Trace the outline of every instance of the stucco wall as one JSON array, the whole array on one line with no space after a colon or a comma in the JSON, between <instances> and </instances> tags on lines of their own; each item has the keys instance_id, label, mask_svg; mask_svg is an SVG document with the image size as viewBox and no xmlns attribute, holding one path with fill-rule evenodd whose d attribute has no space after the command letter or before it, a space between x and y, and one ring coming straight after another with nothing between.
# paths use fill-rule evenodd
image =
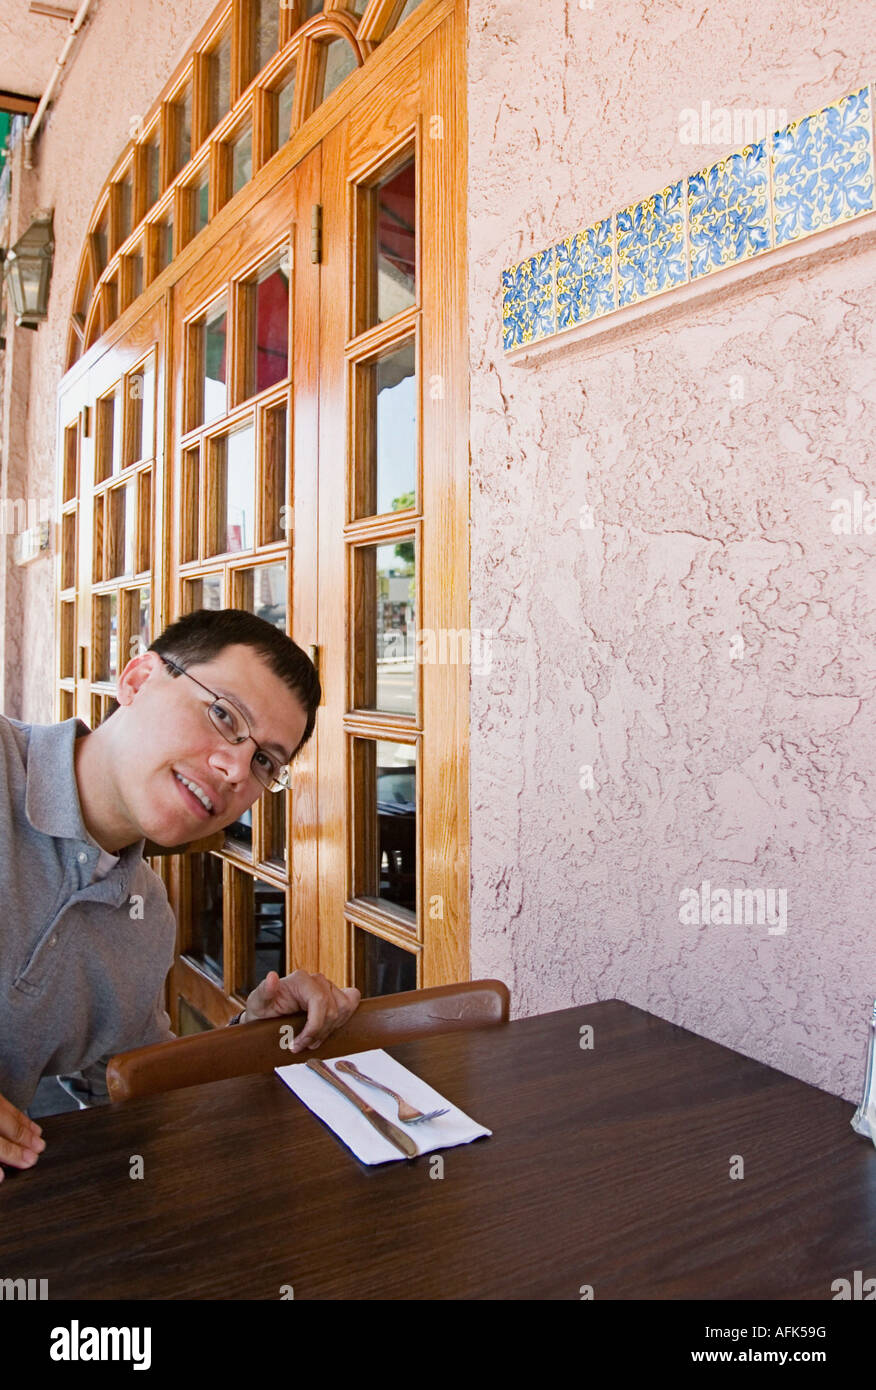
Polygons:
<instances>
[{"instance_id":1,"label":"stucco wall","mask_svg":"<svg viewBox=\"0 0 876 1390\"><path fill-rule=\"evenodd\" d=\"M683 310L523 366L505 360L501 346L501 269L737 147L698 149L679 141L679 113L686 107L774 108L801 117L873 77L875 39L869 0L784 6L733 0L695 5L646 0L549 0L534 7L502 0L472 0L469 26L472 626L493 630L492 671L472 677L472 972L506 979L519 1015L617 996L854 1101L859 1099L868 1014L876 991L874 832L874 536L833 535L830 498L874 487L876 254L871 241ZM706 880L716 887L786 889L787 932L770 934L766 925L681 925L678 893ZM581 529L581 505L593 507L594 529Z\"/></svg>"},{"instance_id":2,"label":"stucco wall","mask_svg":"<svg viewBox=\"0 0 876 1390\"><path fill-rule=\"evenodd\" d=\"M4 497L55 498L57 388L64 370L67 331L75 279L89 219L110 169L127 143L138 118L145 116L164 84L215 7L216 0L145 0L133 6L98 0L67 67L57 96L36 143L33 171L23 170L20 149L14 165L14 236L21 234L36 207L54 207L55 252L48 319L34 335L18 331L6 365L6 395L12 406L9 416L8 476L4 477ZM2 660L5 714L40 723L54 718L52 632L46 618L54 604L52 563L40 558L17 572L6 563L8 586ZM61 29L56 50L60 53L64 36Z\"/></svg>"}]
</instances>

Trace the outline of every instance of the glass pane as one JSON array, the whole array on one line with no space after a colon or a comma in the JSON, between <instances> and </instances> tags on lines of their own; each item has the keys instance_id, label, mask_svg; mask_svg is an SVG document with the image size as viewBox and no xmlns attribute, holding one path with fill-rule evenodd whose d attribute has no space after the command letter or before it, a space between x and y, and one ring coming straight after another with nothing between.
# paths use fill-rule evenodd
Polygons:
<instances>
[{"instance_id":1,"label":"glass pane","mask_svg":"<svg viewBox=\"0 0 876 1390\"><path fill-rule=\"evenodd\" d=\"M118 675L118 610L116 593L95 596L93 610L93 679L97 681L114 681Z\"/></svg>"},{"instance_id":2,"label":"glass pane","mask_svg":"<svg viewBox=\"0 0 876 1390\"><path fill-rule=\"evenodd\" d=\"M422 0L407 0L397 22L397 26L403 22L422 2Z\"/></svg>"},{"instance_id":3,"label":"glass pane","mask_svg":"<svg viewBox=\"0 0 876 1390\"><path fill-rule=\"evenodd\" d=\"M183 564L198 558L200 481L199 476L199 446L184 451L182 466L180 520L180 559Z\"/></svg>"},{"instance_id":4,"label":"glass pane","mask_svg":"<svg viewBox=\"0 0 876 1390\"><path fill-rule=\"evenodd\" d=\"M200 609L219 610L223 607L222 596L222 577L218 574L213 574L185 582L185 608L187 612L196 611Z\"/></svg>"},{"instance_id":5,"label":"glass pane","mask_svg":"<svg viewBox=\"0 0 876 1390\"><path fill-rule=\"evenodd\" d=\"M150 586L144 586L139 591L139 600L137 616L140 647L141 652L147 649L151 641L151 621Z\"/></svg>"},{"instance_id":6,"label":"glass pane","mask_svg":"<svg viewBox=\"0 0 876 1390\"><path fill-rule=\"evenodd\" d=\"M416 989L416 955L357 927L355 935L355 984L365 998L404 992Z\"/></svg>"},{"instance_id":7,"label":"glass pane","mask_svg":"<svg viewBox=\"0 0 876 1390\"><path fill-rule=\"evenodd\" d=\"M101 398L97 404L96 471L96 481L100 481L111 476L120 470L121 442L121 383L111 395Z\"/></svg>"},{"instance_id":8,"label":"glass pane","mask_svg":"<svg viewBox=\"0 0 876 1390\"><path fill-rule=\"evenodd\" d=\"M262 543L266 544L284 539L292 530L286 491L287 437L287 409L285 404L266 411L263 417L262 473Z\"/></svg>"},{"instance_id":9,"label":"glass pane","mask_svg":"<svg viewBox=\"0 0 876 1390\"><path fill-rule=\"evenodd\" d=\"M99 493L94 499L93 529L92 538L92 581L99 584L104 578L103 563L104 511L105 493Z\"/></svg>"},{"instance_id":10,"label":"glass pane","mask_svg":"<svg viewBox=\"0 0 876 1390\"><path fill-rule=\"evenodd\" d=\"M98 275L106 268L108 252L107 215L104 213L94 233L94 245L98 266Z\"/></svg>"},{"instance_id":11,"label":"glass pane","mask_svg":"<svg viewBox=\"0 0 876 1390\"><path fill-rule=\"evenodd\" d=\"M252 948L247 967L246 977L242 982L242 993L247 994L266 978L269 971L274 970L282 977L286 972L285 929L285 893L283 889L260 879L253 879L252 884L253 899Z\"/></svg>"},{"instance_id":12,"label":"glass pane","mask_svg":"<svg viewBox=\"0 0 876 1390\"><path fill-rule=\"evenodd\" d=\"M140 573L151 570L153 542L152 533L152 469L141 470L137 477L137 484L139 491L139 510L138 537L136 561L136 571Z\"/></svg>"},{"instance_id":13,"label":"glass pane","mask_svg":"<svg viewBox=\"0 0 876 1390\"><path fill-rule=\"evenodd\" d=\"M142 432L140 457L145 459L154 457L155 433L155 372L154 363L151 358L144 366L139 374L140 390L142 398Z\"/></svg>"},{"instance_id":14,"label":"glass pane","mask_svg":"<svg viewBox=\"0 0 876 1390\"><path fill-rule=\"evenodd\" d=\"M133 229L132 216L132 179L129 175L117 185L118 191L118 200L117 204L118 214L117 228L118 232L118 244L122 243L130 234Z\"/></svg>"},{"instance_id":15,"label":"glass pane","mask_svg":"<svg viewBox=\"0 0 876 1390\"><path fill-rule=\"evenodd\" d=\"M393 351L359 369L361 419L371 425L366 474L366 490L358 515L391 512L416 505L417 442L417 390L414 342L412 338Z\"/></svg>"},{"instance_id":16,"label":"glass pane","mask_svg":"<svg viewBox=\"0 0 876 1390\"><path fill-rule=\"evenodd\" d=\"M128 284L129 302L134 301L143 291L143 261L142 254L138 253L127 259L128 271Z\"/></svg>"},{"instance_id":17,"label":"glass pane","mask_svg":"<svg viewBox=\"0 0 876 1390\"><path fill-rule=\"evenodd\" d=\"M75 602L62 602L60 606L60 632L59 673L61 679L72 679L74 675L76 633L75 616Z\"/></svg>"},{"instance_id":18,"label":"glass pane","mask_svg":"<svg viewBox=\"0 0 876 1390\"><path fill-rule=\"evenodd\" d=\"M352 7L354 13L359 16L363 14L368 4L368 0L353 0Z\"/></svg>"},{"instance_id":19,"label":"glass pane","mask_svg":"<svg viewBox=\"0 0 876 1390\"><path fill-rule=\"evenodd\" d=\"M357 586L363 602L364 629L357 634L355 706L408 715L415 714L416 682L416 632L414 539L357 549Z\"/></svg>"},{"instance_id":20,"label":"glass pane","mask_svg":"<svg viewBox=\"0 0 876 1390\"><path fill-rule=\"evenodd\" d=\"M191 913L190 920L190 948L185 954L221 983L223 974L223 924L222 861L214 855L199 853L187 857L183 862L189 864Z\"/></svg>"},{"instance_id":21,"label":"glass pane","mask_svg":"<svg viewBox=\"0 0 876 1390\"><path fill-rule=\"evenodd\" d=\"M250 549L254 543L254 495L255 473L254 434L253 424L249 423L211 442L210 495L208 505L212 520L212 543L209 553L234 552Z\"/></svg>"},{"instance_id":22,"label":"glass pane","mask_svg":"<svg viewBox=\"0 0 876 1390\"><path fill-rule=\"evenodd\" d=\"M203 173L195 185L194 200L195 211L194 226L194 235L206 227L209 220L209 166L205 166Z\"/></svg>"},{"instance_id":23,"label":"glass pane","mask_svg":"<svg viewBox=\"0 0 876 1390\"><path fill-rule=\"evenodd\" d=\"M146 207L147 211L160 197L160 150L157 139L147 143L144 147L144 168L146 191Z\"/></svg>"},{"instance_id":24,"label":"glass pane","mask_svg":"<svg viewBox=\"0 0 876 1390\"><path fill-rule=\"evenodd\" d=\"M76 495L78 486L78 449L79 439L78 422L74 421L71 425L66 427L64 438L64 462L62 502L71 501Z\"/></svg>"},{"instance_id":25,"label":"glass pane","mask_svg":"<svg viewBox=\"0 0 876 1390\"><path fill-rule=\"evenodd\" d=\"M179 1027L178 1036L189 1036L202 1032L212 1030L212 1026L202 1013L188 1003L182 996L178 996L178 1011Z\"/></svg>"},{"instance_id":26,"label":"glass pane","mask_svg":"<svg viewBox=\"0 0 876 1390\"><path fill-rule=\"evenodd\" d=\"M375 240L377 293L377 321L382 322L414 303L416 291L415 208L415 164L412 158L397 173L380 185L377 193L376 230Z\"/></svg>"},{"instance_id":27,"label":"glass pane","mask_svg":"<svg viewBox=\"0 0 876 1390\"><path fill-rule=\"evenodd\" d=\"M234 143L232 149L232 194L237 193L252 176L252 128L249 124Z\"/></svg>"},{"instance_id":28,"label":"glass pane","mask_svg":"<svg viewBox=\"0 0 876 1390\"><path fill-rule=\"evenodd\" d=\"M126 379L126 408L127 412L125 461L126 465L139 461L142 456L141 452L143 440L143 383L141 374L134 373Z\"/></svg>"},{"instance_id":29,"label":"glass pane","mask_svg":"<svg viewBox=\"0 0 876 1390\"><path fill-rule=\"evenodd\" d=\"M278 149L289 139L291 131L291 125L295 95L296 79L296 65L293 64L286 82L277 90L276 111L276 123L274 131L274 148Z\"/></svg>"},{"instance_id":30,"label":"glass pane","mask_svg":"<svg viewBox=\"0 0 876 1390\"><path fill-rule=\"evenodd\" d=\"M286 865L286 792L262 797L264 836L264 852L266 861L282 866Z\"/></svg>"},{"instance_id":31,"label":"glass pane","mask_svg":"<svg viewBox=\"0 0 876 1390\"><path fill-rule=\"evenodd\" d=\"M108 578L134 573L135 484L134 479L125 486L113 489L108 495L110 511L109 518Z\"/></svg>"},{"instance_id":32,"label":"glass pane","mask_svg":"<svg viewBox=\"0 0 876 1390\"><path fill-rule=\"evenodd\" d=\"M324 0L304 0L302 7L302 20L312 17L323 12L324 6Z\"/></svg>"},{"instance_id":33,"label":"glass pane","mask_svg":"<svg viewBox=\"0 0 876 1390\"><path fill-rule=\"evenodd\" d=\"M281 562L240 571L238 578L238 605L285 631L287 616L286 593L286 564Z\"/></svg>"},{"instance_id":34,"label":"glass pane","mask_svg":"<svg viewBox=\"0 0 876 1390\"><path fill-rule=\"evenodd\" d=\"M156 224L155 235L155 246L156 276L173 260L173 220L171 216L162 222Z\"/></svg>"},{"instance_id":35,"label":"glass pane","mask_svg":"<svg viewBox=\"0 0 876 1390\"><path fill-rule=\"evenodd\" d=\"M376 805L379 833L378 867L379 881L378 897L394 903L414 913L416 906L416 751L413 746L385 741L376 741Z\"/></svg>"},{"instance_id":36,"label":"glass pane","mask_svg":"<svg viewBox=\"0 0 876 1390\"><path fill-rule=\"evenodd\" d=\"M231 88L231 45L230 34L226 32L220 40L217 46L209 56L208 85L208 129L211 130L226 115L230 108Z\"/></svg>"},{"instance_id":37,"label":"glass pane","mask_svg":"<svg viewBox=\"0 0 876 1390\"><path fill-rule=\"evenodd\" d=\"M339 37L326 45L323 90L318 99L325 100L358 65L351 45L344 39Z\"/></svg>"},{"instance_id":38,"label":"glass pane","mask_svg":"<svg viewBox=\"0 0 876 1390\"><path fill-rule=\"evenodd\" d=\"M239 819L225 828L225 839L230 849L250 859L252 855L253 824L252 807L244 811Z\"/></svg>"},{"instance_id":39,"label":"glass pane","mask_svg":"<svg viewBox=\"0 0 876 1390\"><path fill-rule=\"evenodd\" d=\"M257 0L255 7L255 23L254 62L253 75L262 69L276 52L279 45L279 15L278 0Z\"/></svg>"},{"instance_id":40,"label":"glass pane","mask_svg":"<svg viewBox=\"0 0 876 1390\"><path fill-rule=\"evenodd\" d=\"M175 103L176 111L177 146L174 172L178 172L192 158L192 105L191 84L187 83L178 96Z\"/></svg>"},{"instance_id":41,"label":"glass pane","mask_svg":"<svg viewBox=\"0 0 876 1390\"><path fill-rule=\"evenodd\" d=\"M76 580L76 555L75 551L76 531L76 513L72 512L62 516L61 585L62 589L74 587Z\"/></svg>"},{"instance_id":42,"label":"glass pane","mask_svg":"<svg viewBox=\"0 0 876 1390\"><path fill-rule=\"evenodd\" d=\"M201 423L208 423L224 415L226 410L226 344L227 322L226 306L224 298L209 312L204 321L204 372Z\"/></svg>"},{"instance_id":43,"label":"glass pane","mask_svg":"<svg viewBox=\"0 0 876 1390\"><path fill-rule=\"evenodd\" d=\"M250 341L248 345L246 395L258 393L283 380L288 374L289 332L289 260L285 257L262 270L251 288L253 311Z\"/></svg>"}]
</instances>

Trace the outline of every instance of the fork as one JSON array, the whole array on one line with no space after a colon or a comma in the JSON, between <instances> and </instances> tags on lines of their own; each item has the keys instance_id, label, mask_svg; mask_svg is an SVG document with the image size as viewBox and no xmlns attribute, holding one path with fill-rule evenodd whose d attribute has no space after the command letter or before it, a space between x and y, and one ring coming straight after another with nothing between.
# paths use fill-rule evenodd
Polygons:
<instances>
[{"instance_id":1,"label":"fork","mask_svg":"<svg viewBox=\"0 0 876 1390\"><path fill-rule=\"evenodd\" d=\"M355 1077L359 1080L389 1095L396 1101L398 1109L398 1120L403 1123L410 1124L416 1124L431 1120L449 1112L447 1108L439 1109L425 1114L411 1105L395 1092L383 1084L369 1077L362 1072L351 1062L344 1058L335 1063L335 1069L339 1072L347 1073Z\"/></svg>"}]
</instances>

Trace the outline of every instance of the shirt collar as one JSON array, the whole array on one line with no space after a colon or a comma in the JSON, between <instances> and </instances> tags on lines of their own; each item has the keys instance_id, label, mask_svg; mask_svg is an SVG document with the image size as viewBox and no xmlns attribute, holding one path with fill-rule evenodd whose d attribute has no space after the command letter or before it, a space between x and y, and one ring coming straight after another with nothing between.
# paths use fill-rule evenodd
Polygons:
<instances>
[{"instance_id":1,"label":"shirt collar","mask_svg":"<svg viewBox=\"0 0 876 1390\"><path fill-rule=\"evenodd\" d=\"M91 732L83 721L75 717L56 724L31 726L27 760L27 779L25 811L30 824L37 830L54 838L74 839L99 849L87 830L83 820L75 771L74 756L74 740ZM142 855L145 838L120 851L120 860Z\"/></svg>"}]
</instances>

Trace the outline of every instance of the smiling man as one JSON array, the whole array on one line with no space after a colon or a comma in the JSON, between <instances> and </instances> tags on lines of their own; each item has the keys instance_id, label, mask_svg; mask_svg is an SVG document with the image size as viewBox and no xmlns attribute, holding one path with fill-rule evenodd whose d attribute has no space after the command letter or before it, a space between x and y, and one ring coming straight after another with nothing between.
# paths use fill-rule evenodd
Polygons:
<instances>
[{"instance_id":1,"label":"smiling man","mask_svg":"<svg viewBox=\"0 0 876 1390\"><path fill-rule=\"evenodd\" d=\"M42 1076L57 1076L85 1104L106 1103L105 1064L111 1054L173 1038L164 1004L164 982L173 959L177 928L162 882L142 858L146 839L170 848L204 838L232 823L265 792L281 791L289 782L289 764L312 734L321 691L315 669L303 651L281 631L248 612L233 609L190 613L167 628L148 650L129 661L117 683L118 710L92 732L76 718L51 726L29 725L0 716L0 896L4 910L0 954L0 1166L31 1167L45 1146L40 1127L24 1113ZM249 995L235 1023L307 1010L307 1021L292 1049L313 1048L352 1015L360 999L359 990L338 988L321 975L297 970L281 979L273 970Z\"/></svg>"}]
</instances>

